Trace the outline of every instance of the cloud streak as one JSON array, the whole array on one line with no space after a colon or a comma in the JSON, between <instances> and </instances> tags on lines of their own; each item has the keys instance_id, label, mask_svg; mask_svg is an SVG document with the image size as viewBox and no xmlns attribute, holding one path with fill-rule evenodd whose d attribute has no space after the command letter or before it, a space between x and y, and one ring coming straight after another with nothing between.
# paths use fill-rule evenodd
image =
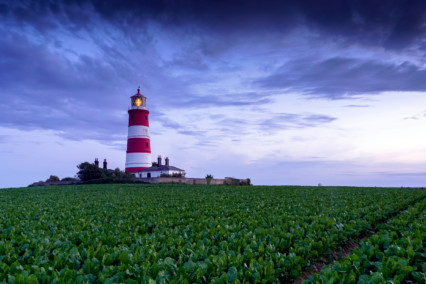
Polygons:
<instances>
[{"instance_id":1,"label":"cloud streak","mask_svg":"<svg viewBox=\"0 0 426 284\"><path fill-rule=\"evenodd\" d=\"M283 113L278 114L274 114L272 117L262 121L258 125L261 130L268 132L273 132L281 130L292 129L300 129L304 128L317 127L321 125L330 123L336 120L338 118L332 116L316 114L299 114Z\"/></svg>"},{"instance_id":2,"label":"cloud streak","mask_svg":"<svg viewBox=\"0 0 426 284\"><path fill-rule=\"evenodd\" d=\"M387 91L426 91L426 83L423 78L426 76L426 70L409 63L395 65L369 61L338 57L328 59L315 63L310 60L293 62L280 67L276 72L257 81L260 86L266 88L285 88L311 96L321 96L331 99L340 99L355 95L364 94L372 94Z\"/></svg>"}]
</instances>

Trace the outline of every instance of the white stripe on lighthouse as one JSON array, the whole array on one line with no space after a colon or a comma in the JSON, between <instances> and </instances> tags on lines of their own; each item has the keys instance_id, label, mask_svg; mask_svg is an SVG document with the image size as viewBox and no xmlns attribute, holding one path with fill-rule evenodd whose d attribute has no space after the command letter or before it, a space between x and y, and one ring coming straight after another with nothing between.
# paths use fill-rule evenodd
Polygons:
<instances>
[{"instance_id":1,"label":"white stripe on lighthouse","mask_svg":"<svg viewBox=\"0 0 426 284\"><path fill-rule=\"evenodd\" d=\"M126 168L135 167L150 167L152 166L151 155L150 153L127 153L126 156Z\"/></svg>"},{"instance_id":2,"label":"white stripe on lighthouse","mask_svg":"<svg viewBox=\"0 0 426 284\"><path fill-rule=\"evenodd\" d=\"M134 125L128 127L128 138L149 138L149 128L146 126Z\"/></svg>"}]
</instances>

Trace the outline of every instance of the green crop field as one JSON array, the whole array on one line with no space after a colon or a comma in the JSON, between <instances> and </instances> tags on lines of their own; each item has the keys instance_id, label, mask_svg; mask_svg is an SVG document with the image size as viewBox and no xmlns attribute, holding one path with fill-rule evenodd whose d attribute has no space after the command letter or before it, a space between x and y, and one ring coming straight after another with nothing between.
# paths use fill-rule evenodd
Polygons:
<instances>
[{"instance_id":1,"label":"green crop field","mask_svg":"<svg viewBox=\"0 0 426 284\"><path fill-rule=\"evenodd\" d=\"M426 191L418 189L400 189L333 187L265 187L162 185L81 185L14 189L0 189L0 283L93 282L115 283L119 282L150 283L238 283L273 282L292 283L319 261L329 261L333 252L368 230L375 230L375 234L361 242L359 248L343 259L324 267L321 273L309 277L308 282L382 283L386 281L419 283L425 280L425 236L424 215Z\"/></svg>"},{"instance_id":2,"label":"green crop field","mask_svg":"<svg viewBox=\"0 0 426 284\"><path fill-rule=\"evenodd\" d=\"M424 243L426 235L426 227L424 223L425 216L424 212L426 205L426 199L423 200L412 206L397 216L382 224L378 225L378 232L369 238L367 238L360 243L360 247L353 251L350 255L338 262L336 262L332 265L324 268L319 275L317 274L310 278L310 282L324 283L332 280L339 280L343 283L359 283L411 283L426 283L426 259Z\"/></svg>"}]
</instances>

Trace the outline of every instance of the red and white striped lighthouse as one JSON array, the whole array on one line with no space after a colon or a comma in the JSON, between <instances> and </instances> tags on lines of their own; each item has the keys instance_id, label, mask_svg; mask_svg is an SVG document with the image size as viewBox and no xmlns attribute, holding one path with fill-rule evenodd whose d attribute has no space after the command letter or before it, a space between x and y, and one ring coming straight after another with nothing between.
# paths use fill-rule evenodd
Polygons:
<instances>
[{"instance_id":1,"label":"red and white striped lighthouse","mask_svg":"<svg viewBox=\"0 0 426 284\"><path fill-rule=\"evenodd\" d=\"M131 106L128 111L129 115L128 133L125 171L131 173L136 173L141 170L152 166L151 157L151 149L149 131L149 122L148 118L149 112L146 106L146 97L140 94L140 88L137 88L137 94L130 97L131 99Z\"/></svg>"}]
</instances>

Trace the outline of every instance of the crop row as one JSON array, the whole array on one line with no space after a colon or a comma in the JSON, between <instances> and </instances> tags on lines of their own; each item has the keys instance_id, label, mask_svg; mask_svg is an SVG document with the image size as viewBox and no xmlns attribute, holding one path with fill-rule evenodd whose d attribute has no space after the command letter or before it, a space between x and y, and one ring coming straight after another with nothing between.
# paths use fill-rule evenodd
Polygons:
<instances>
[{"instance_id":1,"label":"crop row","mask_svg":"<svg viewBox=\"0 0 426 284\"><path fill-rule=\"evenodd\" d=\"M0 281L13 282L13 279L36 280L44 283L56 280L93 282L97 281L112 282L133 281L140 282L252 282L289 282L298 277L308 266L332 252L339 246L393 213L399 211L425 195L425 191L402 189L321 188L293 187L253 187L249 188L163 185L154 186L134 185L92 185L87 186L53 187L41 189L25 189L3 190L0 196Z\"/></svg>"},{"instance_id":2,"label":"crop row","mask_svg":"<svg viewBox=\"0 0 426 284\"><path fill-rule=\"evenodd\" d=\"M408 209L400 215L392 219L388 222L378 226L378 233L362 241L359 247L345 258L341 260L323 268L320 274L314 274L306 283L426 283L426 277L425 250L424 243L426 236L425 214L426 200L424 199Z\"/></svg>"}]
</instances>

